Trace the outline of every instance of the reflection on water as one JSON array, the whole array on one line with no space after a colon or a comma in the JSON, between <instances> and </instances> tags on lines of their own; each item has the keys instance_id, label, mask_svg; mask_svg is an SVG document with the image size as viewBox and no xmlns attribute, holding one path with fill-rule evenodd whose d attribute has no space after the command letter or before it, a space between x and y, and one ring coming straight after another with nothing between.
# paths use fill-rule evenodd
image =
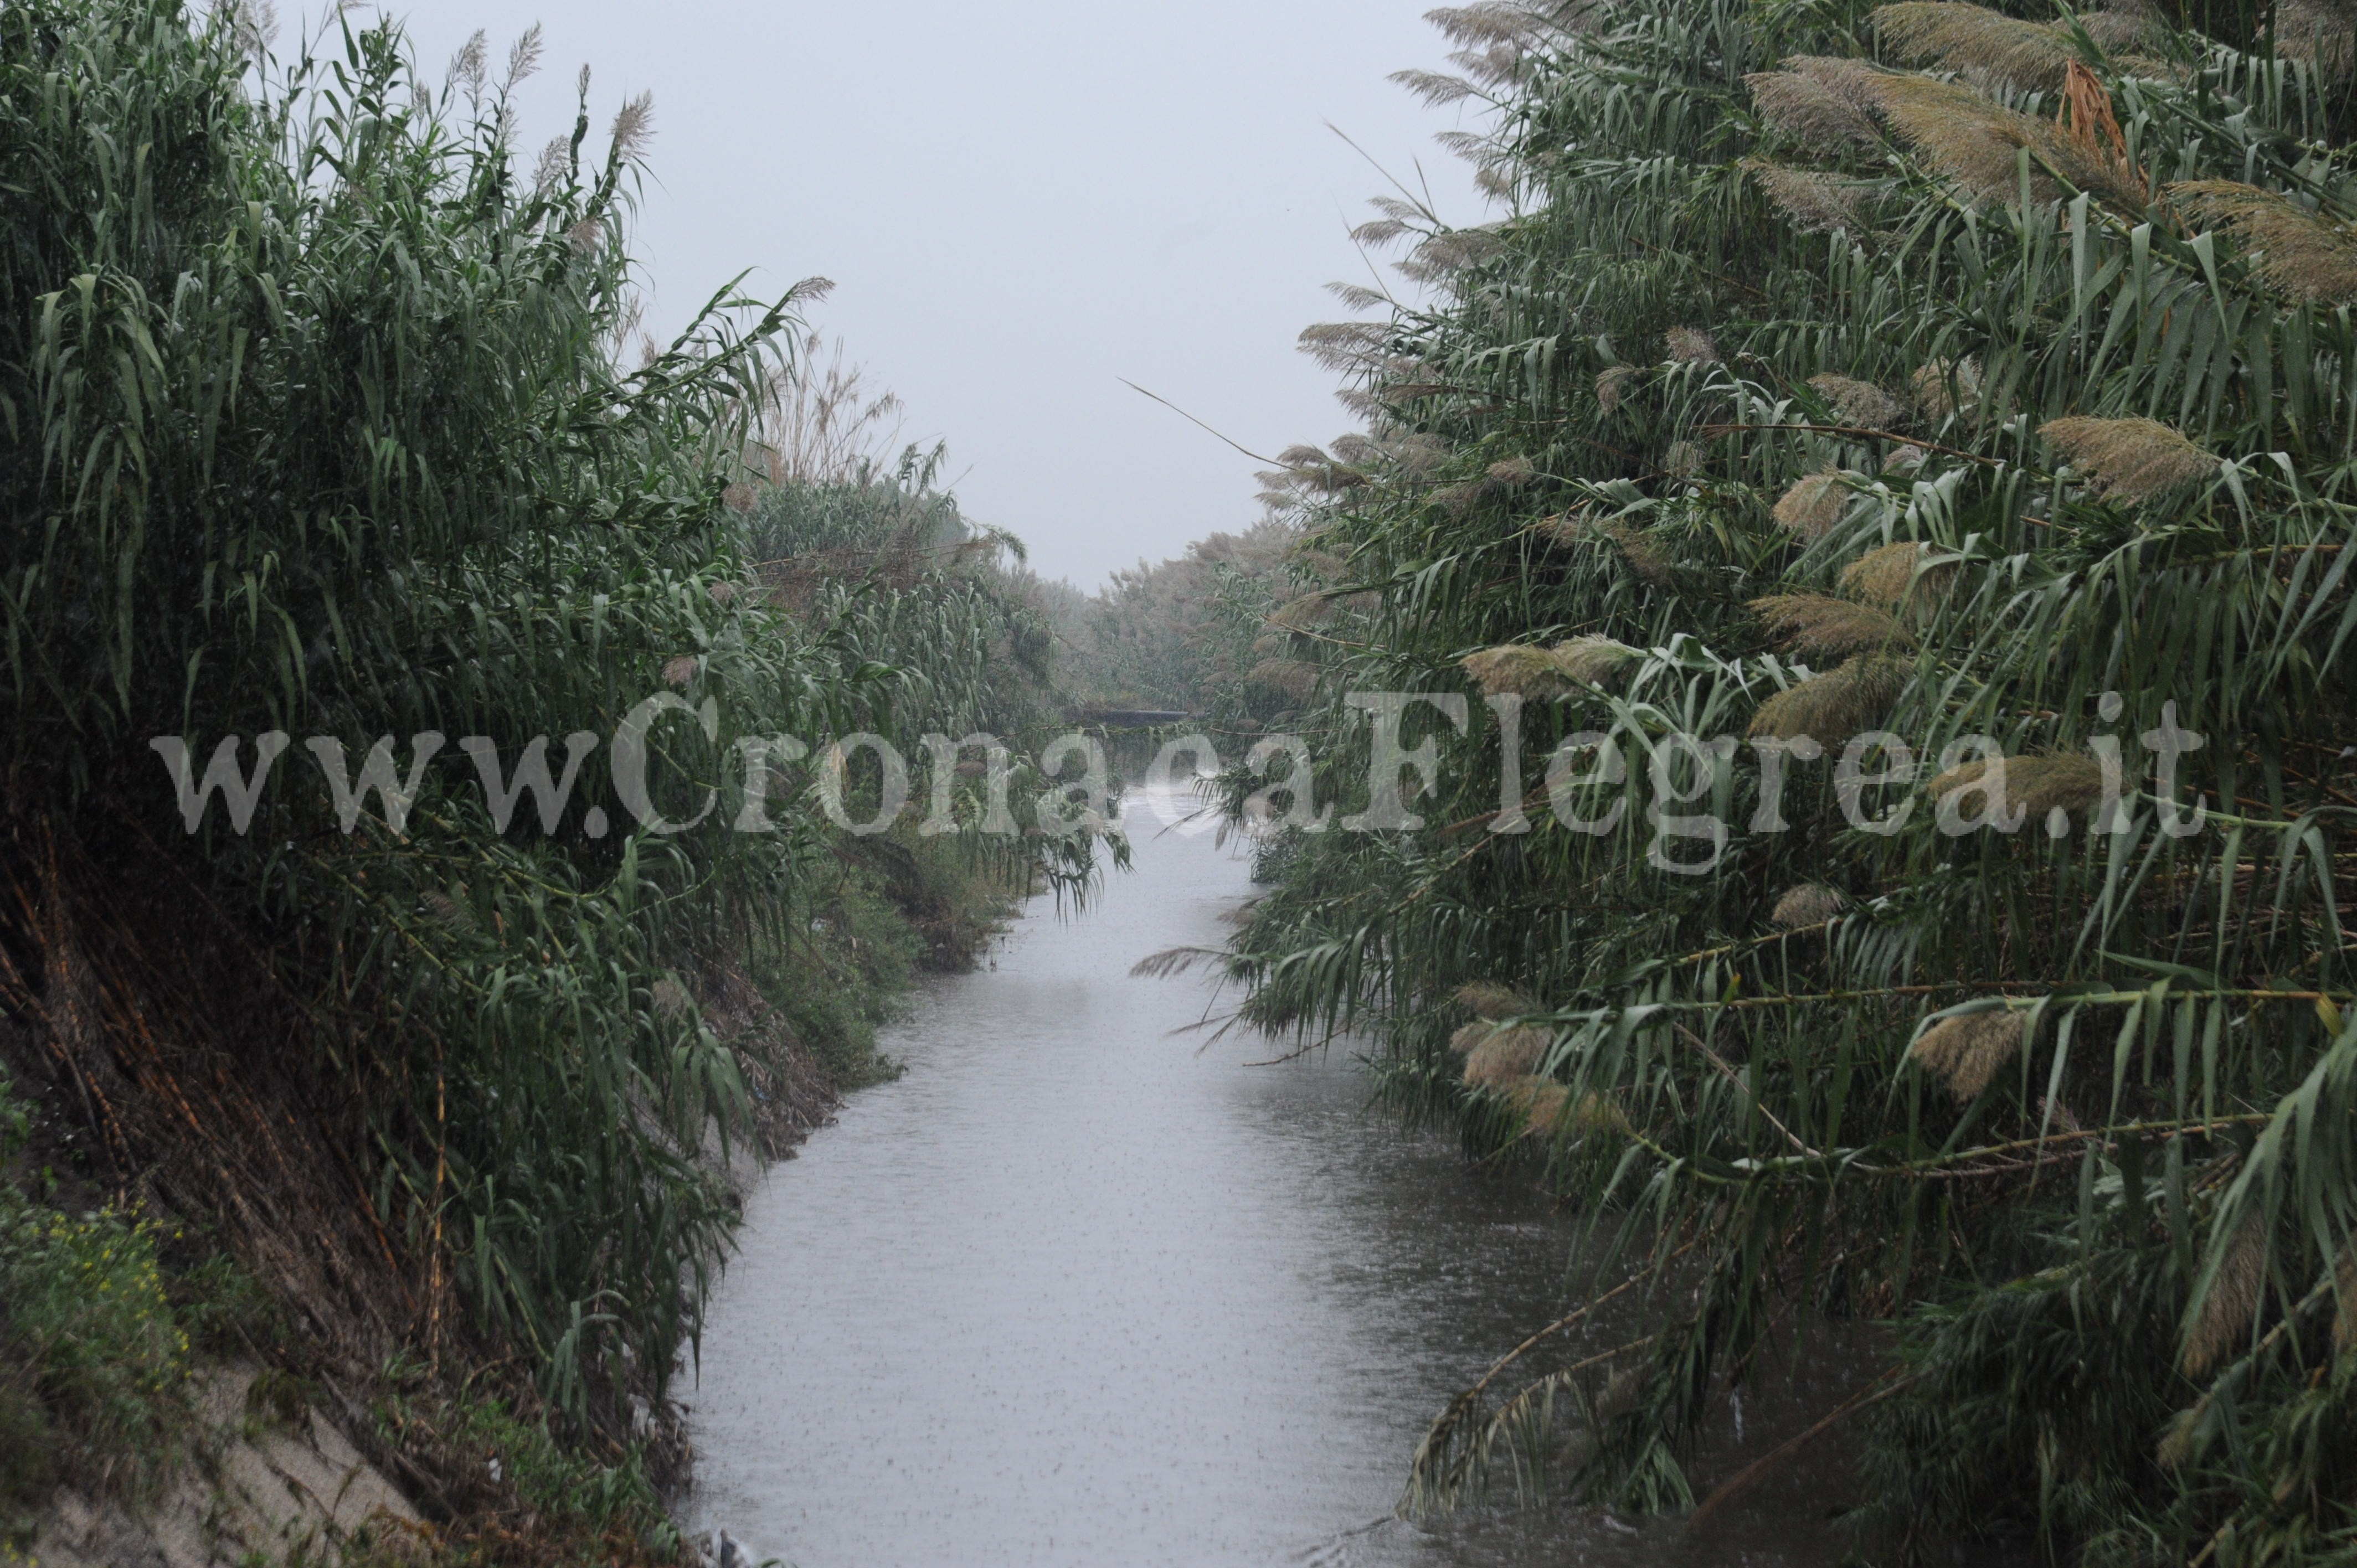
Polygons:
<instances>
[{"instance_id":1,"label":"reflection on water","mask_svg":"<svg viewBox=\"0 0 2357 1568\"><path fill-rule=\"evenodd\" d=\"M994 951L995 966L930 987L886 1044L909 1068L899 1081L862 1092L759 1191L704 1334L700 1382L690 1391L698 1485L691 1519L805 1568L933 1568L946 1564L1415 1564L1825 1563L1833 1555L1807 1517L1749 1518L1687 1547L1671 1525L1565 1510L1458 1518L1428 1530L1390 1518L1409 1455L1429 1419L1495 1355L1562 1306L1565 1226L1535 1197L1469 1174L1449 1138L1405 1133L1364 1108L1363 1079L1341 1055L1258 1068L1266 1042L1177 1034L1213 1003L1204 982L1130 978L1135 961L1167 947L1220 942L1222 915L1250 892L1240 855L1135 812L1137 868L1074 920L1038 903Z\"/></svg>"}]
</instances>

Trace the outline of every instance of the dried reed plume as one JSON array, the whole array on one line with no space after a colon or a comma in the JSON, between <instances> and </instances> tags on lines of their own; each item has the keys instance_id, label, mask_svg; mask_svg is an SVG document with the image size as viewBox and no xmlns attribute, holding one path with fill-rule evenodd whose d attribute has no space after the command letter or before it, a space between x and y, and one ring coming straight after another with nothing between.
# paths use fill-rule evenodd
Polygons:
<instances>
[{"instance_id":1,"label":"dried reed plume","mask_svg":"<svg viewBox=\"0 0 2357 1568\"><path fill-rule=\"evenodd\" d=\"M1537 468L1527 456L1518 456L1491 464L1486 470L1486 477L1492 481L1511 485L1524 483L1535 476Z\"/></svg>"},{"instance_id":2,"label":"dried reed plume","mask_svg":"<svg viewBox=\"0 0 2357 1568\"><path fill-rule=\"evenodd\" d=\"M1860 655L1824 673L1814 675L1769 698L1756 713L1747 733L1753 736L1790 739L1806 736L1829 747L1846 744L1851 737L1881 723L1906 687L1910 667L1897 659Z\"/></svg>"},{"instance_id":3,"label":"dried reed plume","mask_svg":"<svg viewBox=\"0 0 2357 1568\"><path fill-rule=\"evenodd\" d=\"M1590 636L1571 639L1548 650L1534 644L1503 645L1476 651L1459 661L1487 694L1515 693L1525 697L1550 698L1563 695L1587 685L1598 684L1624 664L1639 657L1637 650L1607 638Z\"/></svg>"},{"instance_id":4,"label":"dried reed plume","mask_svg":"<svg viewBox=\"0 0 2357 1568\"><path fill-rule=\"evenodd\" d=\"M2146 0L2122 0L2104 9L2081 12L2079 20L2092 40L2109 56L2131 54L2147 47L2157 35L2166 31L2166 25Z\"/></svg>"},{"instance_id":5,"label":"dried reed plume","mask_svg":"<svg viewBox=\"0 0 2357 1568\"><path fill-rule=\"evenodd\" d=\"M667 660L661 669L661 678L667 685L683 688L689 684L700 667L700 661L696 655L680 654Z\"/></svg>"},{"instance_id":6,"label":"dried reed plume","mask_svg":"<svg viewBox=\"0 0 2357 1568\"><path fill-rule=\"evenodd\" d=\"M1664 334L1666 357L1674 362L1717 365L1722 360L1714 338L1708 331L1697 328L1680 326L1669 328Z\"/></svg>"},{"instance_id":7,"label":"dried reed plume","mask_svg":"<svg viewBox=\"0 0 2357 1568\"><path fill-rule=\"evenodd\" d=\"M1602 412L1609 414L1616 411L1621 401L1625 386L1641 373L1634 366L1616 365L1606 369L1596 377L1595 392Z\"/></svg>"},{"instance_id":8,"label":"dried reed plume","mask_svg":"<svg viewBox=\"0 0 2357 1568\"><path fill-rule=\"evenodd\" d=\"M1927 612L1944 600L1952 585L1955 569L1953 564L1945 564L1918 572L1919 564L1930 552L1927 546L1914 542L1899 542L1876 548L1845 568L1840 577L1843 590L1855 598L1904 614Z\"/></svg>"},{"instance_id":9,"label":"dried reed plume","mask_svg":"<svg viewBox=\"0 0 2357 1568\"><path fill-rule=\"evenodd\" d=\"M2006 108L1964 85L1918 75L1887 75L1878 81L1887 120L1895 131L1942 174L1971 196L1992 204L2010 204L2021 195L2019 153L2030 151L2029 199L2040 203L2056 201L2061 193L2048 170L2061 174L2073 187L2097 194L2114 208L2141 213L2146 203L2142 183L2127 179L2104 158L2093 157L2054 124Z\"/></svg>"},{"instance_id":10,"label":"dried reed plume","mask_svg":"<svg viewBox=\"0 0 2357 1568\"><path fill-rule=\"evenodd\" d=\"M1522 1119L1523 1134L1539 1138L1551 1138L1566 1129L1573 1119L1566 1114L1570 1108L1569 1091L1564 1085L1548 1079L1527 1076L1516 1080L1507 1088L1508 1102Z\"/></svg>"},{"instance_id":11,"label":"dried reed plume","mask_svg":"<svg viewBox=\"0 0 2357 1568\"><path fill-rule=\"evenodd\" d=\"M2236 181L2179 181L2167 187L2169 199L2194 220L2230 231L2255 272L2269 287L2296 301L2330 306L2357 300L2357 235L2309 211L2285 196Z\"/></svg>"},{"instance_id":12,"label":"dried reed plume","mask_svg":"<svg viewBox=\"0 0 2357 1568\"><path fill-rule=\"evenodd\" d=\"M1673 442L1665 451L1663 459L1663 471L1674 477L1688 478L1698 472L1704 465L1703 448L1693 441L1680 440Z\"/></svg>"},{"instance_id":13,"label":"dried reed plume","mask_svg":"<svg viewBox=\"0 0 2357 1568\"><path fill-rule=\"evenodd\" d=\"M1838 916L1847 905L1847 898L1837 890L1824 885L1811 883L1793 887L1781 897L1770 914L1771 924L1789 929L1820 927Z\"/></svg>"},{"instance_id":14,"label":"dried reed plume","mask_svg":"<svg viewBox=\"0 0 2357 1568\"><path fill-rule=\"evenodd\" d=\"M1770 636L1781 641L1788 651L1804 660L1832 661L1853 654L1913 646L1911 638L1894 615L1870 605L1824 595L1804 593L1765 596L1749 602L1749 608L1760 615Z\"/></svg>"},{"instance_id":15,"label":"dried reed plume","mask_svg":"<svg viewBox=\"0 0 2357 1568\"><path fill-rule=\"evenodd\" d=\"M1276 659L1265 660L1252 669L1246 676L1247 682L1296 702L1307 701L1315 692L1320 676L1317 666L1299 660Z\"/></svg>"},{"instance_id":16,"label":"dried reed plume","mask_svg":"<svg viewBox=\"0 0 2357 1568\"><path fill-rule=\"evenodd\" d=\"M1901 423L1907 414L1904 403L1875 383L1825 372L1811 378L1808 384L1830 403L1841 424L1857 427L1886 429Z\"/></svg>"},{"instance_id":17,"label":"dried reed plume","mask_svg":"<svg viewBox=\"0 0 2357 1568\"><path fill-rule=\"evenodd\" d=\"M1979 367L1974 359L1958 360L1934 359L1917 368L1910 377L1910 391L1918 408L1935 422L1972 409L1977 404L1980 389Z\"/></svg>"},{"instance_id":18,"label":"dried reed plume","mask_svg":"<svg viewBox=\"0 0 2357 1568\"><path fill-rule=\"evenodd\" d=\"M1842 470L1831 467L1798 479L1775 504L1772 514L1778 524L1812 541L1824 537L1839 521L1848 500Z\"/></svg>"},{"instance_id":19,"label":"dried reed plume","mask_svg":"<svg viewBox=\"0 0 2357 1568\"><path fill-rule=\"evenodd\" d=\"M1529 1000L1509 987L1496 982L1478 981L1460 986L1453 995L1456 1001L1474 1013L1479 1018L1493 1022L1533 1011L1534 1006Z\"/></svg>"},{"instance_id":20,"label":"dried reed plume","mask_svg":"<svg viewBox=\"0 0 2357 1568\"><path fill-rule=\"evenodd\" d=\"M1497 1026L1485 1023L1466 1027L1483 1031L1465 1052L1464 1079L1469 1085L1497 1088L1531 1073L1552 1039L1548 1031L1527 1026Z\"/></svg>"},{"instance_id":21,"label":"dried reed plume","mask_svg":"<svg viewBox=\"0 0 2357 1568\"><path fill-rule=\"evenodd\" d=\"M1492 647L1467 655L1458 662L1487 694L1515 693L1525 697L1552 698L1575 690L1575 684L1550 650L1537 645L1519 644Z\"/></svg>"},{"instance_id":22,"label":"dried reed plume","mask_svg":"<svg viewBox=\"0 0 2357 1568\"><path fill-rule=\"evenodd\" d=\"M611 141L615 156L624 161L635 160L640 156L651 141L653 130L651 93L643 91L625 101L612 123Z\"/></svg>"},{"instance_id":23,"label":"dried reed plume","mask_svg":"<svg viewBox=\"0 0 2357 1568\"><path fill-rule=\"evenodd\" d=\"M2229 1241L2197 1316L2187 1336L2182 1365L2187 1375L2199 1378L2212 1370L2247 1336L2257 1314L2266 1277L2268 1247L2265 1224L2254 1214L2239 1223Z\"/></svg>"},{"instance_id":24,"label":"dried reed plume","mask_svg":"<svg viewBox=\"0 0 2357 1568\"><path fill-rule=\"evenodd\" d=\"M1992 759L1977 759L1949 769L1932 779L1927 788L1933 800L1944 803L1953 796L1976 791L1986 800L1988 812L2011 817L2016 811L2026 812L2030 821L2043 820L2055 811L2083 815L2101 802L2104 779L2102 763L2091 755L2038 754L2004 758L2001 783L1991 786ZM2001 789L2005 798L2001 802L1992 798Z\"/></svg>"},{"instance_id":25,"label":"dried reed plume","mask_svg":"<svg viewBox=\"0 0 2357 1568\"><path fill-rule=\"evenodd\" d=\"M2357 59L2357 19L2347 4L2326 0L2278 0L2274 21L2276 51L2281 57L2305 62L2328 81L2345 78Z\"/></svg>"},{"instance_id":26,"label":"dried reed plume","mask_svg":"<svg viewBox=\"0 0 2357 1568\"><path fill-rule=\"evenodd\" d=\"M1863 114L1879 114L1882 105L1881 86L1892 75L1854 57L1789 57L1781 63L1783 70L1803 76Z\"/></svg>"},{"instance_id":27,"label":"dried reed plume","mask_svg":"<svg viewBox=\"0 0 2357 1568\"><path fill-rule=\"evenodd\" d=\"M1860 227L1861 190L1857 186L1835 175L1793 169L1758 160L1746 160L1745 165L1773 205L1797 229L1803 232L1826 232L1848 231Z\"/></svg>"},{"instance_id":28,"label":"dried reed plume","mask_svg":"<svg viewBox=\"0 0 2357 1568\"><path fill-rule=\"evenodd\" d=\"M2217 471L2218 459L2180 433L2157 421L2142 417L2096 418L2074 416L2050 422L2040 427L2040 435L2069 456L2074 464L2093 480L2100 495L2131 502L2145 502Z\"/></svg>"},{"instance_id":29,"label":"dried reed plume","mask_svg":"<svg viewBox=\"0 0 2357 1568\"><path fill-rule=\"evenodd\" d=\"M2007 1008L1978 1012L1943 1019L1923 1033L1911 1047L1910 1056L1920 1067L1943 1079L1955 1100L1970 1101L1986 1090L2000 1070L2018 1056L2025 1041L2027 1012Z\"/></svg>"},{"instance_id":30,"label":"dried reed plume","mask_svg":"<svg viewBox=\"0 0 2357 1568\"><path fill-rule=\"evenodd\" d=\"M1809 77L1794 71L1781 70L1749 74L1744 79L1761 118L1775 130L1813 149L1873 145L1878 137L1872 119L1857 103Z\"/></svg>"},{"instance_id":31,"label":"dried reed plume","mask_svg":"<svg viewBox=\"0 0 2357 1568\"><path fill-rule=\"evenodd\" d=\"M1930 0L1903 0L1878 7L1870 16L1882 40L1898 54L1916 61L1929 60L2017 91L2051 91L2060 87L2073 56L2067 35L2059 26L2018 20L1975 5Z\"/></svg>"},{"instance_id":32,"label":"dried reed plume","mask_svg":"<svg viewBox=\"0 0 2357 1568\"><path fill-rule=\"evenodd\" d=\"M1647 534L1624 523L1611 522L1602 525L1602 532L1611 540L1629 566L1641 579L1656 586L1668 586L1674 579L1674 564Z\"/></svg>"},{"instance_id":33,"label":"dried reed plume","mask_svg":"<svg viewBox=\"0 0 2357 1568\"><path fill-rule=\"evenodd\" d=\"M651 1000L655 1012L662 1016L674 1017L684 1015L690 1009L692 1003L689 993L675 979L667 976L655 982L651 990Z\"/></svg>"},{"instance_id":34,"label":"dried reed plume","mask_svg":"<svg viewBox=\"0 0 2357 1568\"><path fill-rule=\"evenodd\" d=\"M1558 643L1552 653L1557 664L1572 680L1598 686L1642 656L1639 650L1602 635L1585 635Z\"/></svg>"}]
</instances>

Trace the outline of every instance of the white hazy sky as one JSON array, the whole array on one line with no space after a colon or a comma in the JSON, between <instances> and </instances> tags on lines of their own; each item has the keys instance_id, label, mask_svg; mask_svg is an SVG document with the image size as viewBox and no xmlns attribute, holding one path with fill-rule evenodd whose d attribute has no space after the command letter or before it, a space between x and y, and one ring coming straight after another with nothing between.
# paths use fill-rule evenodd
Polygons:
<instances>
[{"instance_id":1,"label":"white hazy sky","mask_svg":"<svg viewBox=\"0 0 2357 1568\"><path fill-rule=\"evenodd\" d=\"M1430 139L1458 123L1385 80L1400 67L1440 68L1447 44L1420 15L1431 0L1198 0L1150 6L1060 0L901 0L898 5L587 0L395 0L433 73L478 27L488 29L493 63L533 21L544 27L544 70L520 91L523 148L570 129L576 69L591 65L593 134L601 139L624 96L651 91L656 131L639 237L653 328L667 335L730 275L749 266L753 291L773 295L811 274L838 284L812 320L905 401L909 439L944 439L965 510L1027 540L1036 569L1093 589L1112 569L1178 553L1190 540L1253 520L1255 464L1119 382L1146 386L1257 453L1331 438L1351 424L1332 397L1333 378L1293 348L1301 327L1348 314L1322 285L1374 279L1347 234L1384 177L1328 127L1329 121L1409 186L1426 181L1444 219L1468 224L1484 216L1465 166Z\"/></svg>"}]
</instances>

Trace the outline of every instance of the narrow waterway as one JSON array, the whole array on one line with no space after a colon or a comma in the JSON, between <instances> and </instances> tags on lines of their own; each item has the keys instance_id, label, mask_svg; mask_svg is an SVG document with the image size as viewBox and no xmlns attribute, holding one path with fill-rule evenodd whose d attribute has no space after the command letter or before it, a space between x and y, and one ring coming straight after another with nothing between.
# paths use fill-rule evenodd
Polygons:
<instances>
[{"instance_id":1,"label":"narrow waterway","mask_svg":"<svg viewBox=\"0 0 2357 1568\"><path fill-rule=\"evenodd\" d=\"M1391 1517L1409 1455L1429 1419L1495 1355L1562 1306L1567 1230L1534 1195L1469 1172L1448 1137L1407 1133L1364 1106L1364 1078L1344 1052L1270 1066L1266 1041L1182 1032L1221 1004L1206 981L1132 978L1136 960L1175 945L1220 943L1249 886L1241 850L1171 832L1141 803L1129 817L1137 865L1075 918L1037 902L995 949L989 968L927 988L888 1040L906 1076L859 1095L759 1191L704 1334L700 1380L689 1390L697 1481L690 1520L803 1568L1200 1564L1817 1563L1836 1554L1807 1506L1749 1515L1690 1543L1671 1525L1571 1510L1471 1515L1421 1528Z\"/></svg>"}]
</instances>

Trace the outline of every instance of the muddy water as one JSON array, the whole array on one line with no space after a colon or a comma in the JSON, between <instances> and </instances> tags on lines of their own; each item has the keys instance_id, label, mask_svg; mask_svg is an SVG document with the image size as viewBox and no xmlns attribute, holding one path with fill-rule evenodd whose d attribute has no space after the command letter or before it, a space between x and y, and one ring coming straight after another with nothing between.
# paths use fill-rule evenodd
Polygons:
<instances>
[{"instance_id":1,"label":"muddy water","mask_svg":"<svg viewBox=\"0 0 2357 1568\"><path fill-rule=\"evenodd\" d=\"M689 1391L698 1482L689 1520L804 1568L1188 1564L1819 1563L1833 1559L1805 1475L1689 1541L1674 1525L1566 1509L1469 1515L1421 1528L1391 1517L1410 1452L1432 1416L1495 1355L1563 1306L1566 1227L1534 1194L1469 1173L1450 1139L1406 1133L1365 1107L1365 1079L1345 1053L1267 1067L1265 1041L1178 1033L1222 1005L1201 980L1131 978L1140 957L1229 935L1220 918L1250 894L1245 861L1204 835L1168 834L1143 803L1132 810L1137 866L1077 918L1035 905L996 949L990 967L928 989L887 1041L906 1076L860 1094L759 1191L705 1332L700 1379Z\"/></svg>"}]
</instances>

